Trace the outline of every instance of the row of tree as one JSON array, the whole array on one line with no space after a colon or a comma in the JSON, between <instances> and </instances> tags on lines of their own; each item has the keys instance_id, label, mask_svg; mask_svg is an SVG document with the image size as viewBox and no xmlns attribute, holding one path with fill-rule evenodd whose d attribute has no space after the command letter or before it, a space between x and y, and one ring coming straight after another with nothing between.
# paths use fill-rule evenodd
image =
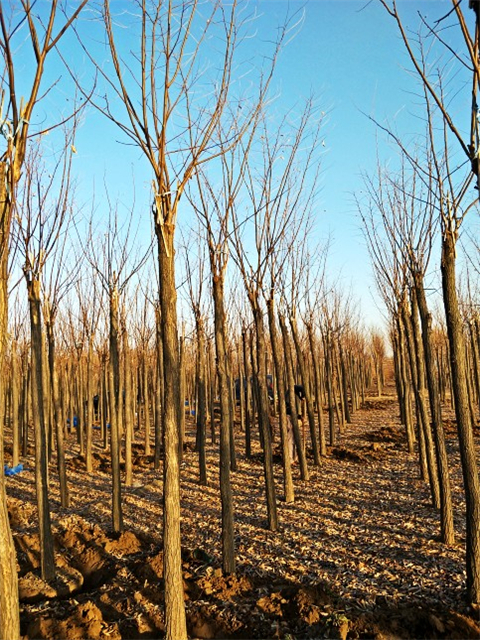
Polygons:
<instances>
[{"instance_id":1,"label":"row of tree","mask_svg":"<svg viewBox=\"0 0 480 640\"><path fill-rule=\"evenodd\" d=\"M33 416L43 577L53 579L55 568L48 500L48 463L55 448L63 503L68 505L68 482L65 464L67 419L74 429L89 470L92 462L95 416L100 428L100 441L110 448L112 472L112 527L122 529L122 480L120 462L124 454L127 483L131 480L134 430L141 423L146 454L153 438L154 464L163 468L165 609L167 638L186 638L181 562L179 479L186 396L195 406L198 434L199 482L206 482L205 446L209 419L211 438L215 431L215 401L219 402L220 478L224 572L235 571L234 524L229 474L235 466L234 378L239 378L241 425L247 442L256 423L262 447L269 529L278 527L273 466L271 411L278 412L286 499L294 499L287 435L287 403L295 407L294 384L301 381L305 392L305 434L290 411L302 479L308 479L307 448L318 466L327 444L323 407L327 410L329 444L335 443L335 426L348 421L373 378L381 394L384 345L376 335L369 344L347 297L326 277L326 249L308 248L318 193L323 115L312 98L299 110L273 117L271 84L280 49L296 29L295 15L286 20L265 57L245 75L237 61L252 24L241 3L137 2L135 14L112 15L110 2L52 3L41 10L28 0L16 6L0 2L0 45L4 59L2 133L5 145L0 164L0 360L5 375L0 376L1 463L5 418L11 422L14 461L26 443ZM478 339L475 322L465 323L457 293L455 263L459 228L477 196L468 202L473 180L479 176L476 98L478 87L478 2L469 2L475 13L475 34L471 37L460 2L454 2L448 19L456 18L465 42L469 63L453 55L474 78L470 139L465 143L448 110L441 73L431 79L422 38L418 55L413 51L394 2L380 1L396 20L422 85L426 112L425 144L412 149L393 134L403 158L399 172L366 177L367 197L357 205L390 318L398 395L409 447L418 446L420 466L440 510L443 540L451 544L454 533L441 405L450 387L456 413L466 494L467 532L467 589L470 602L480 601L480 491L472 430L478 389ZM73 159L81 107L74 107L52 161L44 162L44 126L32 131L35 107L49 91L41 86L48 58L64 63L79 105L88 104L109 120L139 149L153 179L150 215L158 259L152 268L152 248L135 241L135 208L123 218L107 193L103 228L81 218L74 194ZM2 474L0 481L0 555L8 560L0 564L0 637L19 638L16 565ZM424 283L437 220L440 224L442 277L448 344L434 330ZM20 311L9 319L8 300L15 288L18 265L28 298L29 337ZM20 97L17 40L31 47L32 83ZM96 73L94 82L86 88L68 54L75 42ZM108 44L109 64L95 58L84 25L100 30ZM452 166L448 133L452 132L470 164ZM190 216L190 231L177 243L177 216L183 210ZM183 316L193 316L183 332L178 321L177 290L184 296ZM125 26L136 44L126 53L121 36ZM223 52L220 66L204 63L213 50ZM78 22L87 6L95 22ZM273 374L273 406L269 397L268 374ZM438 44L444 44L439 30L430 29ZM147 264L156 277L145 276ZM412 397L418 419L413 421ZM61 50L66 37L71 48Z\"/></svg>"},{"instance_id":2,"label":"row of tree","mask_svg":"<svg viewBox=\"0 0 480 640\"><path fill-rule=\"evenodd\" d=\"M15 436L14 457L27 440L29 414L34 416L36 475L43 577L52 579L55 569L48 501L48 461L55 445L64 504L69 503L65 463L65 423L76 416L79 443L91 465L93 396L100 395L104 439L108 419L112 467L113 529L122 528L120 451L129 451L139 390L144 401L145 443L149 446L149 419L154 420L156 464L162 457L164 484L164 514L163 525L166 638L187 638L181 569L179 463L185 398L182 362L188 346L180 339L177 306L176 220L183 209L195 221L197 261L188 250L185 261L198 350L196 385L200 416L215 383L221 404L220 439L225 571L234 570L233 533L229 480L233 443L231 435L231 346L226 322L225 295L228 256L233 257L250 311L244 314L245 334L254 328L243 348L255 354L247 366L256 374L255 401L264 453L269 526L275 529L277 517L273 479L266 355L269 332L273 338L276 369L281 366L278 343L292 333L297 359L303 348L296 324L301 301L288 292L288 281L297 282L299 271L313 266L305 244L303 254L295 249L305 238L316 202L322 116L312 98L300 110L273 117L271 83L281 47L295 34L302 15L289 15L269 43L261 46L253 61L244 41L254 32L254 17L243 3L215 1L211 3L140 0L128 11L115 11L109 0L53 1L46 6L25 0L18 3L0 2L0 46L3 58L1 131L3 143L0 168L0 363L12 365L11 376L0 376L0 413L2 459L4 418L11 420ZM72 166L79 123L93 109L120 131L125 141L139 150L153 187L147 214L153 228L157 254L156 283L142 293L152 304L155 359L143 348L143 386L135 382L130 365L134 353L125 293L151 259L152 249L138 250L132 240L134 208L125 228L107 193L102 207L109 224L100 231L93 222L81 223ZM0 482L0 555L7 560L0 566L0 637L19 638L18 596L15 558L2 475ZM27 293L30 334L29 360L25 355L20 318L9 324L8 304L19 263ZM330 328L326 335L329 404L332 412L341 384L333 369L348 357L331 349L337 337ZM204 291L212 288L216 369L207 385L207 343L212 345ZM281 339L274 304L281 283L284 297ZM309 299L310 327L315 321L321 287ZM310 432L318 465L317 432L311 419ZM76 265L86 262L92 270L87 275ZM66 115L64 95L75 105ZM49 162L45 162L45 139L49 140ZM60 124L64 129L63 139L53 130ZM154 379L155 399L147 399ZM199 428L200 452L205 429ZM72 250L72 236L77 238L78 250ZM60 64L59 78L49 81ZM93 81L84 81L89 67ZM67 340L60 329L70 327ZM26 374L21 386L18 372ZM147 308L139 295L139 308ZM306 404L313 408L313 394ZM208 280L204 262L210 265Z\"/></svg>"},{"instance_id":3,"label":"row of tree","mask_svg":"<svg viewBox=\"0 0 480 640\"><path fill-rule=\"evenodd\" d=\"M454 538L449 466L442 416L442 400L449 385L456 417L466 500L466 555L467 593L470 603L480 603L480 485L474 431L477 417L474 406L478 401L478 316L470 287L464 287L467 303L464 309L458 291L456 265L460 232L467 213L478 206L480 135L478 116L480 21L480 3L476 0L470 0L468 8L474 11L473 29L468 27L468 17L460 2L452 2L452 9L431 25L420 15L420 28L412 36L404 23L395 1L380 0L383 6L396 23L414 71L420 81L421 119L424 129L412 139L404 139L389 126L381 126L395 145L400 161L396 168L379 166L377 175L365 176L365 193L357 198L357 202L379 289L388 310L394 349L397 386L402 419L406 427L411 450L413 437L412 398L419 427L419 450L422 473L429 481L434 505L440 507L442 540L452 545ZM438 246L440 256L441 286L448 340L448 349L439 344L428 302L430 259ZM459 30L463 49L443 36L446 24ZM465 115L469 126L467 135L461 123L468 97L459 88L460 84L470 96L472 106ZM456 78L455 87L449 86L448 75ZM445 357L448 352L450 372L447 377ZM476 260L470 254L470 263L475 267ZM463 157L458 158L458 147Z\"/></svg>"}]
</instances>

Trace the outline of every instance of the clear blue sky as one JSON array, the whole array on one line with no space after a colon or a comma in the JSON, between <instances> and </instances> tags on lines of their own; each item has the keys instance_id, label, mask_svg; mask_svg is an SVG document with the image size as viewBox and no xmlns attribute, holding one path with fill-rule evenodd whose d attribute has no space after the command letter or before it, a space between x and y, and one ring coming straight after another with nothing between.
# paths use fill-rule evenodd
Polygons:
<instances>
[{"instance_id":1,"label":"clear blue sky","mask_svg":"<svg viewBox=\"0 0 480 640\"><path fill-rule=\"evenodd\" d=\"M408 72L411 68L394 21L377 0L307 0L307 3L291 2L290 7L305 7L305 18L301 31L284 52L277 70L277 76L285 102L313 91L330 114L325 129L326 152L317 228L319 234L333 232L334 242L330 254L331 274L342 272L346 288L351 284L355 295L361 298L363 314L367 321L376 323L379 316L373 298L378 300L368 256L360 230L352 193L363 189L362 172L374 173L377 156L377 141L380 157L385 161L396 154L391 145L386 143L385 137L367 117L371 116L383 124L408 134L418 127L417 99L411 92L418 86ZM451 10L451 2L447 0L426 1L398 0L397 4L406 26L416 30L419 21L418 13L431 22ZM270 22L272 13L284 14L287 3L281 0L259 0L258 7L265 12L266 23Z\"/></svg>"},{"instance_id":2,"label":"clear blue sky","mask_svg":"<svg viewBox=\"0 0 480 640\"><path fill-rule=\"evenodd\" d=\"M375 169L378 133L380 154L384 160L393 153L366 114L408 133L419 125L413 114L416 97L411 93L415 83L405 69L410 67L393 20L377 0L290 0L251 0L250 6L258 9L257 37L249 43L251 55L262 49L264 41L275 37L275 24L282 22L287 11L305 10L303 23L299 32L282 53L276 72L275 90L279 95L276 108L289 108L303 97L315 94L322 109L329 114L324 129L325 150L321 190L317 216L316 231L321 238L332 232L334 240L330 255L330 270L334 276L342 272L345 288L351 287L361 302L366 322L382 323L373 300L376 295L368 257L359 227L352 195L362 189L361 172L373 173ZM116 142L124 139L119 131L98 114L89 111L78 137L76 166L81 182L81 199L87 203L95 179L97 193L101 191L104 174L112 199L118 198L129 207L131 197L131 186L134 175L138 202L149 208L151 174L140 153ZM407 26L416 27L418 20L417 11L432 21L452 9L449 0L434 0L419 2L412 0L398 0L398 5ZM111 4L117 10L130 4L124 0L117 0ZM147 213L144 220L145 234L150 229L150 220ZM58 74L57 70L50 70L51 78ZM92 41L92 49L99 45Z\"/></svg>"}]
</instances>

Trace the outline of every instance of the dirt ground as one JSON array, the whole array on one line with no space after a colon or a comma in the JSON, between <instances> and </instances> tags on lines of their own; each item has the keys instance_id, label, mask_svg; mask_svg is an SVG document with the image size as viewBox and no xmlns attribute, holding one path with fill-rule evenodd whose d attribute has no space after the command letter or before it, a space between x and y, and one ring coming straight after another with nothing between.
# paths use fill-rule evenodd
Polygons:
<instances>
[{"instance_id":1,"label":"dirt ground","mask_svg":"<svg viewBox=\"0 0 480 640\"><path fill-rule=\"evenodd\" d=\"M220 501L218 482L218 445L208 444L209 486L198 485L198 461L190 422L182 469L182 532L184 585L189 636L193 638L372 638L480 638L479 612L465 606L465 548L464 507L455 428L452 417L446 420L455 507L456 544L448 547L438 542L439 516L430 501L428 488L420 478L416 457L409 454L393 396L367 402L345 429L319 469L312 466L310 482L302 482L295 466L295 503L282 502L282 479L277 436L276 474L280 527L276 533L268 532L261 452L256 442L252 459L245 459L242 433L237 434L237 469L232 475L236 527L237 575L224 577L221 570ZM134 486L123 488L124 534L115 536L111 530L111 489L109 456L97 445L95 449L95 472L88 478L73 435L69 438L68 471L72 505L67 510L60 507L56 471L52 465L50 484L52 521L56 544L57 580L48 585L41 581L32 452L24 462L25 470L7 479L8 502L18 559L22 636L26 639L105 639L161 638L164 634L164 603L162 557L162 472L153 470L153 460L142 455L141 434L137 435Z\"/></svg>"}]
</instances>

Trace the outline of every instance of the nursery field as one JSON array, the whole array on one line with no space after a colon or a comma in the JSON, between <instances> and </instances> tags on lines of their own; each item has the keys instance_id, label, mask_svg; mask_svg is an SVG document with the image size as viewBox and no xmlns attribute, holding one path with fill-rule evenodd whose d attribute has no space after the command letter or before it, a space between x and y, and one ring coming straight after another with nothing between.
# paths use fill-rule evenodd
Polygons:
<instances>
[{"instance_id":1,"label":"nursery field","mask_svg":"<svg viewBox=\"0 0 480 640\"><path fill-rule=\"evenodd\" d=\"M218 448L208 441L208 487L200 487L193 424L189 416L181 473L183 573L189 637L200 638L480 638L479 612L465 606L465 541L463 491L454 418L445 413L455 515L456 543L448 547L439 542L439 514L431 505L429 489L421 479L416 456L409 454L394 395L367 399L317 468L310 457L310 480L302 483L295 465L295 503L278 502L280 526L277 532L268 532L261 448L255 439L251 458L245 458L242 434L237 431L237 470L232 473L237 559L237 574L223 577L221 566L221 506L218 482ZM141 442L135 442L134 486L122 488L125 532L113 536L111 520L111 475L109 454L95 443L95 472L88 476L72 434L66 448L71 507L61 509L55 465L50 468L51 520L55 538L57 580L48 586L40 578L33 449L23 461L24 471L7 479L8 506L18 559L22 638L29 639L161 638L164 634L162 530L162 472L153 470L153 457L144 457ZM279 435L274 440L277 496L282 495ZM477 425L475 435L478 444L480 433Z\"/></svg>"}]
</instances>

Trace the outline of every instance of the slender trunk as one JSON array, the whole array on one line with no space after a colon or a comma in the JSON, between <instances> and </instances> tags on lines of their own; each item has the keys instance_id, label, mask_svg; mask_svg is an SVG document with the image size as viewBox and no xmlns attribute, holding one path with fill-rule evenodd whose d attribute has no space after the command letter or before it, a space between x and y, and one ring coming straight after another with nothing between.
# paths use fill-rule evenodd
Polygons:
<instances>
[{"instance_id":1,"label":"slender trunk","mask_svg":"<svg viewBox=\"0 0 480 640\"><path fill-rule=\"evenodd\" d=\"M470 603L480 603L480 484L469 405L466 377L465 349L462 318L460 313L456 287L456 241L452 232L446 229L442 239L442 256L441 261L442 285L448 337L450 349L451 376L455 403L455 412L459 439L466 507L466 574L467 598Z\"/></svg>"},{"instance_id":2,"label":"slender trunk","mask_svg":"<svg viewBox=\"0 0 480 640\"><path fill-rule=\"evenodd\" d=\"M40 291L40 281L36 279L30 279L27 275L27 286L30 312L32 367L33 379L32 383L35 412L35 468L36 490L38 511L41 555L41 575L46 582L55 579L55 569L54 550L48 492L47 443L46 423L45 419L43 361Z\"/></svg>"},{"instance_id":3,"label":"slender trunk","mask_svg":"<svg viewBox=\"0 0 480 640\"><path fill-rule=\"evenodd\" d=\"M435 444L438 466L438 475L440 492L441 532L442 541L447 544L453 544L455 536L454 531L452 502L448 459L445 438L437 380L434 370L434 362L431 343L432 321L428 308L425 293L422 274L416 272L414 276L415 287L417 295L417 301L422 327L422 338L428 389L432 422L432 428Z\"/></svg>"},{"instance_id":4,"label":"slender trunk","mask_svg":"<svg viewBox=\"0 0 480 640\"><path fill-rule=\"evenodd\" d=\"M232 372L231 356L227 354L227 377L228 391L229 413L229 428L230 434L229 438L230 452L230 466L232 471L236 471L237 467L235 439L235 412L234 389L234 382ZM226 343L226 335L225 337L225 345Z\"/></svg>"},{"instance_id":5,"label":"slender trunk","mask_svg":"<svg viewBox=\"0 0 480 640\"><path fill-rule=\"evenodd\" d=\"M180 472L178 456L178 421L180 398L180 381L177 312L177 301L174 260L174 225L165 224L157 228L160 286L160 297L164 374L164 517L163 521L164 551L165 601L166 635L167 640L183 640L187 637L181 557L180 508Z\"/></svg>"},{"instance_id":6,"label":"slender trunk","mask_svg":"<svg viewBox=\"0 0 480 640\"><path fill-rule=\"evenodd\" d=\"M422 363L422 358L418 350L420 346L420 342L419 338L415 339L414 331L412 323L404 302L402 305L402 316L408 348L411 375L418 419L420 466L422 470L422 477L427 476L431 490L432 504L438 509L440 505L440 501L437 468L426 403L426 391L424 387L424 373Z\"/></svg>"},{"instance_id":7,"label":"slender trunk","mask_svg":"<svg viewBox=\"0 0 480 640\"><path fill-rule=\"evenodd\" d=\"M335 425L334 413L335 414L333 382L333 371L332 358L330 334L330 330L328 328L324 336L325 369L326 371L326 381L328 405L329 429L330 446L334 446L336 442Z\"/></svg>"},{"instance_id":8,"label":"slender trunk","mask_svg":"<svg viewBox=\"0 0 480 640\"><path fill-rule=\"evenodd\" d=\"M88 474L92 473L93 469L92 449L93 445L93 422L94 418L93 403L93 387L92 380L93 372L92 374L93 348L93 336L88 336L87 357L87 377L86 392L87 396L85 428L86 444L85 459L86 457L86 470Z\"/></svg>"},{"instance_id":9,"label":"slender trunk","mask_svg":"<svg viewBox=\"0 0 480 640\"><path fill-rule=\"evenodd\" d=\"M312 396L310 388L310 383L307 375L306 364L303 354L302 347L299 340L295 317L291 316L290 319L290 325L297 357L297 360L304 389L305 400L310 431L310 437L312 446L314 462L315 466L320 466L321 463L317 436Z\"/></svg>"},{"instance_id":10,"label":"slender trunk","mask_svg":"<svg viewBox=\"0 0 480 640\"><path fill-rule=\"evenodd\" d=\"M199 458L199 480L200 484L206 486L207 482L206 445L206 417L207 401L206 380L205 333L203 319L198 313L196 317L197 343L197 359L196 363L197 369L197 390L198 401L196 405L196 417L197 439Z\"/></svg>"},{"instance_id":11,"label":"slender trunk","mask_svg":"<svg viewBox=\"0 0 480 640\"><path fill-rule=\"evenodd\" d=\"M322 383L319 363L319 359L315 345L313 327L311 323L307 323L307 331L313 366L315 389L315 394L317 410L319 433L320 455L324 458L327 454L326 446L325 427L323 413Z\"/></svg>"},{"instance_id":12,"label":"slender trunk","mask_svg":"<svg viewBox=\"0 0 480 640\"><path fill-rule=\"evenodd\" d=\"M208 366L207 370L208 374L208 396L209 402L210 424L210 431L211 443L215 445L216 444L215 423L215 397L216 375L214 370L212 348L212 343L209 339L208 344Z\"/></svg>"},{"instance_id":13,"label":"slender trunk","mask_svg":"<svg viewBox=\"0 0 480 640\"><path fill-rule=\"evenodd\" d=\"M299 461L301 479L305 481L309 480L309 474L306 457L298 422L296 407L296 399L294 390L295 382L292 363L290 342L287 328L283 316L279 314L279 321L282 333L286 367L286 378L288 390L288 400L291 410L290 418L292 426L295 444Z\"/></svg>"},{"instance_id":14,"label":"slender trunk","mask_svg":"<svg viewBox=\"0 0 480 640\"><path fill-rule=\"evenodd\" d=\"M144 424L144 450L145 456L151 456L150 433L151 429L150 412L150 404L149 397L150 399L148 377L148 363L147 346L145 343L143 353L143 363L142 372L143 386L142 384L143 398Z\"/></svg>"},{"instance_id":15,"label":"slender trunk","mask_svg":"<svg viewBox=\"0 0 480 640\"><path fill-rule=\"evenodd\" d=\"M256 331L257 362L258 406L258 416L259 426L263 442L263 453L264 471L267 506L268 526L270 531L276 531L278 527L278 517L276 501L273 467L273 457L271 435L271 429L269 413L269 404L267 386L267 375L264 355L266 350L265 339L265 334L262 311L259 306L258 296L258 292L254 291L250 296Z\"/></svg>"},{"instance_id":16,"label":"slender trunk","mask_svg":"<svg viewBox=\"0 0 480 640\"><path fill-rule=\"evenodd\" d=\"M132 486L133 482L132 444L133 438L133 425L134 419L132 365L131 361L132 355L130 349L126 327L124 325L123 340L123 358L125 395L124 399L125 405L125 419L124 423L125 427L125 486Z\"/></svg>"},{"instance_id":17,"label":"slender trunk","mask_svg":"<svg viewBox=\"0 0 480 640\"><path fill-rule=\"evenodd\" d=\"M119 405L120 399L119 351L118 338L118 305L119 305L117 289L115 285L110 291L110 343L108 377L109 405L110 421L111 453L112 481L112 521L113 531L116 533L123 531L123 522L121 488L120 463Z\"/></svg>"},{"instance_id":18,"label":"slender trunk","mask_svg":"<svg viewBox=\"0 0 480 640\"><path fill-rule=\"evenodd\" d=\"M20 435L19 412L19 372L17 350L16 342L13 342L11 348L11 405L9 414L12 431L12 466L15 466L19 464L20 452Z\"/></svg>"},{"instance_id":19,"label":"slender trunk","mask_svg":"<svg viewBox=\"0 0 480 640\"><path fill-rule=\"evenodd\" d=\"M224 281L222 275L213 273L214 265L212 265L212 280L214 305L215 339L217 366L217 372L219 383L220 411L220 482L222 513L222 561L223 571L226 575L235 573L235 558L234 525L233 503L230 476L230 457L231 453L230 444L230 418L229 385L227 355L225 345Z\"/></svg>"},{"instance_id":20,"label":"slender trunk","mask_svg":"<svg viewBox=\"0 0 480 640\"><path fill-rule=\"evenodd\" d=\"M267 303L269 328L275 374L276 382L277 380L279 420L282 450L284 489L284 498L286 503L292 503L294 500L294 489L291 465L292 461L287 426L287 422L288 418L286 412L284 374L281 356L280 358L281 351L275 318L273 291Z\"/></svg>"},{"instance_id":21,"label":"slender trunk","mask_svg":"<svg viewBox=\"0 0 480 640\"><path fill-rule=\"evenodd\" d=\"M180 400L178 421L179 439L179 461L183 461L183 452L185 433L185 401L186 395L185 390L186 386L185 377L185 340L182 335L179 342L179 374L180 378L179 382L180 390Z\"/></svg>"},{"instance_id":22,"label":"slender trunk","mask_svg":"<svg viewBox=\"0 0 480 640\"><path fill-rule=\"evenodd\" d=\"M164 377L163 348L161 322L161 312L160 305L157 305L155 310L156 326L156 377L157 381L156 398L156 404L157 408L155 416L155 445L154 468L159 470L161 455L162 445L164 434L163 412L164 402Z\"/></svg>"},{"instance_id":23,"label":"slender trunk","mask_svg":"<svg viewBox=\"0 0 480 640\"><path fill-rule=\"evenodd\" d=\"M5 477L3 472L4 464L4 414L3 403L0 403L0 471L0 535L0 638L15 640L20 639L20 628L18 586L16 562L16 554L10 527L6 498ZM4 162L0 162L0 363L4 362L7 349L8 323L8 243L10 226L11 204L6 189L8 165ZM6 378L0 374L0 398L4 398Z\"/></svg>"},{"instance_id":24,"label":"slender trunk","mask_svg":"<svg viewBox=\"0 0 480 640\"><path fill-rule=\"evenodd\" d=\"M350 410L348 396L348 380L347 371L344 353L341 344L339 347L339 361L341 374L342 386L343 407L344 411L345 419L347 424L351 424L352 420ZM353 391L351 395L353 397Z\"/></svg>"},{"instance_id":25,"label":"slender trunk","mask_svg":"<svg viewBox=\"0 0 480 640\"><path fill-rule=\"evenodd\" d=\"M401 418L402 422L405 426L407 438L408 452L413 454L415 450L415 436L412 418L411 393L411 386L407 371L407 363L408 357L405 342L405 332L404 321L399 312L395 319L397 329L396 340L396 348L394 352L396 371L396 383L398 386L398 392Z\"/></svg>"},{"instance_id":26,"label":"slender trunk","mask_svg":"<svg viewBox=\"0 0 480 640\"><path fill-rule=\"evenodd\" d=\"M245 389L241 380L240 379L241 389L240 394L245 397L245 454L247 458L251 458L251 434L252 412L252 406L249 365L248 348L248 341L245 327L242 331L243 364L244 362Z\"/></svg>"},{"instance_id":27,"label":"slender trunk","mask_svg":"<svg viewBox=\"0 0 480 640\"><path fill-rule=\"evenodd\" d=\"M52 393L54 409L54 421L56 434L57 452L57 465L59 480L61 503L62 507L69 507L70 501L66 473L64 436L65 432L61 402L58 375L58 368L56 360L56 349L54 331L54 327L51 321L47 324L47 338L49 346L48 350L49 356L50 377L52 386Z\"/></svg>"}]
</instances>

